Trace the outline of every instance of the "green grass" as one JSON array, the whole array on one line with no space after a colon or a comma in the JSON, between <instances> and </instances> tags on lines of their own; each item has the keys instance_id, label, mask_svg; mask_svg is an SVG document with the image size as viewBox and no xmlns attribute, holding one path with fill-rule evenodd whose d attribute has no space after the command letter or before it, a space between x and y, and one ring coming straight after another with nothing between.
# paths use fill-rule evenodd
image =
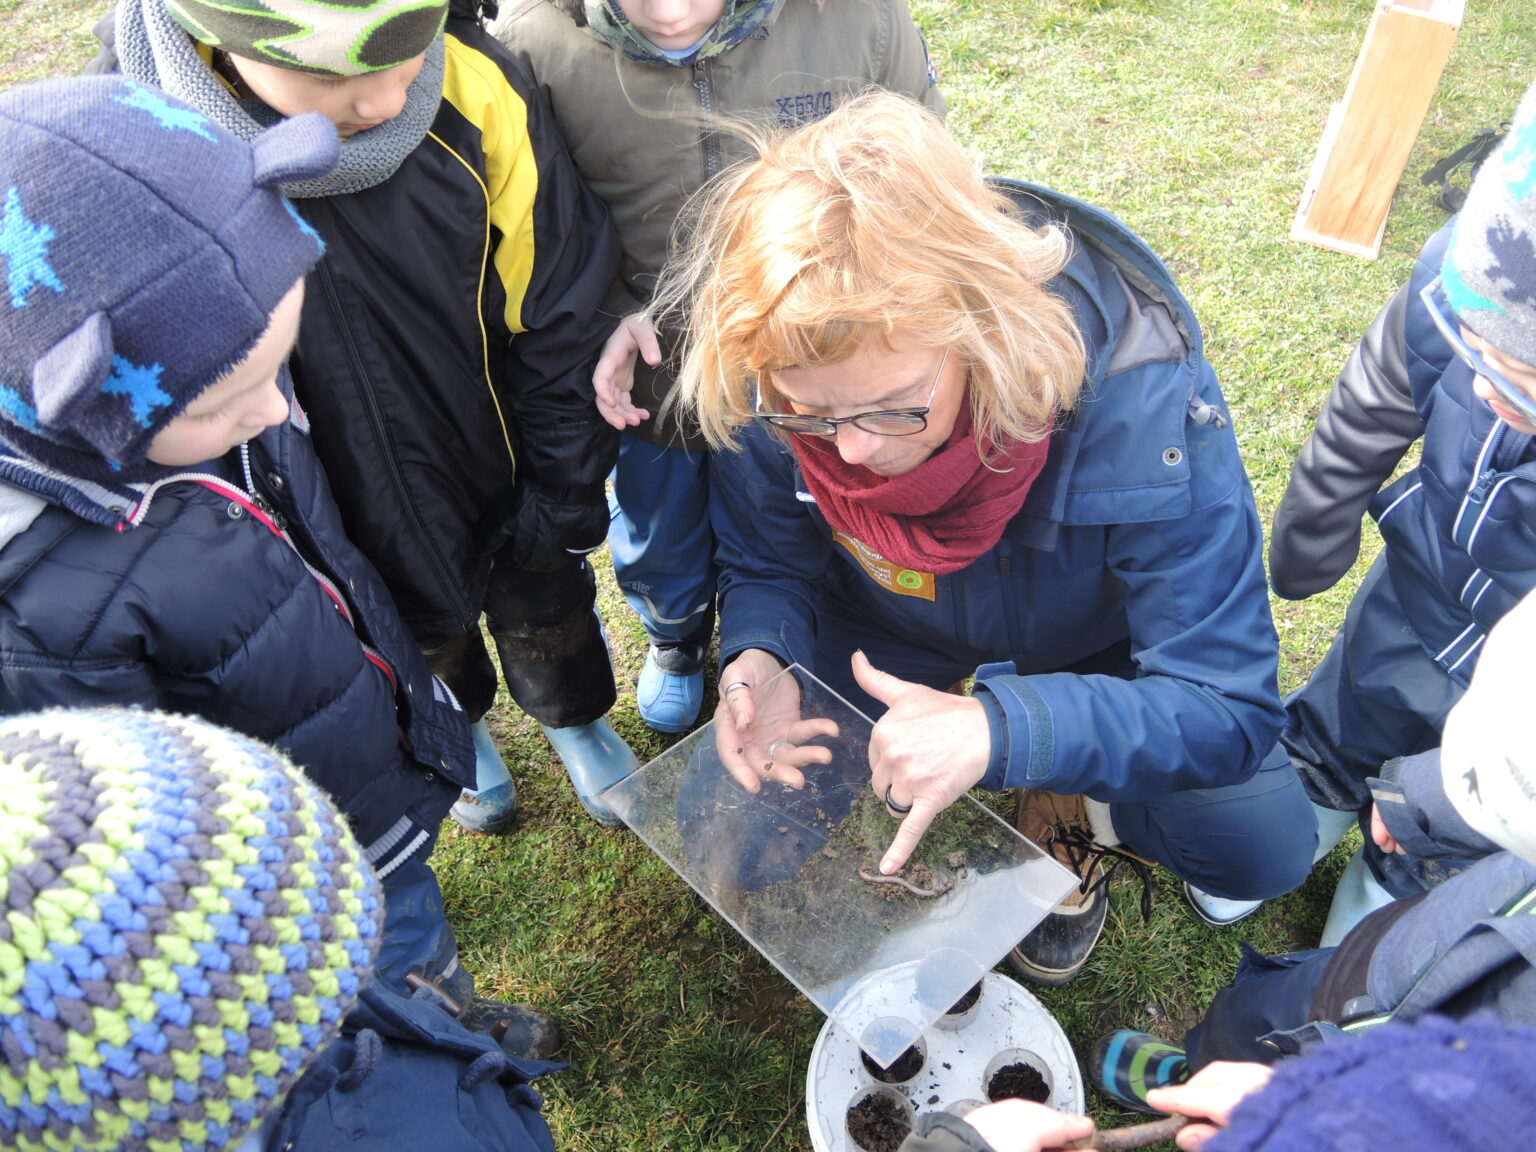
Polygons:
<instances>
[{"instance_id":1,"label":"green grass","mask_svg":"<svg viewBox=\"0 0 1536 1152\"><path fill-rule=\"evenodd\" d=\"M1416 175L1479 130L1507 119L1536 64L1536 8L1519 2L1468 4L1467 20L1392 210L1380 259L1372 262L1291 243L1285 237L1330 104L1341 96L1372 9L1371 0L913 0L941 74L954 130L995 172L1048 183L1112 209L1166 258L1200 317L1266 521L1337 369L1372 316L1405 276L1419 247L1445 219ZM573 1070L544 1082L550 1119L562 1148L598 1151L809 1149L803 1109L805 1065L822 1017L630 833L597 828L580 810L548 745L502 698L493 719L518 773L524 811L514 835L489 841L446 830L437 861L467 962L493 994L536 1004L560 1017ZM1242 938L1273 951L1313 945L1343 856L1335 853L1309 884L1232 931L1211 930L1188 915L1169 876L1160 874L1153 922L1141 924L1132 885L1117 880L1109 928L1086 973L1068 987L1042 995L1082 1052L1104 1028L1132 1024L1176 1037L1232 974ZM75 69L90 55L89 26L106 6L77 0L0 0L0 86ZM1302 604L1276 603L1284 688L1301 683L1330 640L1363 567L1329 593ZM638 723L631 689L644 651L642 635L605 574L603 603L623 692L614 719L644 761L668 744Z\"/></svg>"}]
</instances>

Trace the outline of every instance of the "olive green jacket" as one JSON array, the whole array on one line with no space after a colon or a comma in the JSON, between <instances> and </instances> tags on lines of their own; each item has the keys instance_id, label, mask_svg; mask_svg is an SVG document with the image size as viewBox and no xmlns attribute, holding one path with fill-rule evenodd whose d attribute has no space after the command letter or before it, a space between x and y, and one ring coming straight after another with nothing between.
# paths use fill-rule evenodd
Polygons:
<instances>
[{"instance_id":1,"label":"olive green jacket","mask_svg":"<svg viewBox=\"0 0 1536 1152\"><path fill-rule=\"evenodd\" d=\"M529 65L588 184L607 204L620 234L623 255L620 275L607 304L620 316L640 310L648 301L665 258L672 226L685 199L724 167L747 154L743 141L710 129L700 112L756 123L793 126L819 118L847 97L873 85L909 94L942 115L945 106L906 0L827 0L823 8L811 0L779 0L752 34L719 55L694 61L633 60L586 22L583 0L507 0L491 31ZM696 430L679 428L675 418L659 423L655 417L674 380L666 363L657 371L637 362L634 402L653 416L633 432L659 444L703 447Z\"/></svg>"}]
</instances>

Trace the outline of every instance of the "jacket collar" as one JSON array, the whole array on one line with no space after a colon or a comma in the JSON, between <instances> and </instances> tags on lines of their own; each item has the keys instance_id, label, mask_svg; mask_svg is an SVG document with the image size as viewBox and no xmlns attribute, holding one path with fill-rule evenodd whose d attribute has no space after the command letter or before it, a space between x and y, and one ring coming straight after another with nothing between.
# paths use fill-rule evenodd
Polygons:
<instances>
[{"instance_id":1,"label":"jacket collar","mask_svg":"<svg viewBox=\"0 0 1536 1152\"><path fill-rule=\"evenodd\" d=\"M568 11L580 10L589 28L628 59L642 63L661 66L682 67L723 54L748 37L765 36L786 0L728 0L722 17L690 57L678 59L666 55L633 28L616 0L568 0Z\"/></svg>"}]
</instances>

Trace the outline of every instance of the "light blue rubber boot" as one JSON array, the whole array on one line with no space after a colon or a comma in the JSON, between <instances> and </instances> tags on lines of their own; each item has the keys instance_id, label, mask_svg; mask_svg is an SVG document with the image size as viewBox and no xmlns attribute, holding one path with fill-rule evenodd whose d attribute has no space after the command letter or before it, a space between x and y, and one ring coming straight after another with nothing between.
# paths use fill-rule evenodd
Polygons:
<instances>
[{"instance_id":1,"label":"light blue rubber boot","mask_svg":"<svg viewBox=\"0 0 1536 1152\"><path fill-rule=\"evenodd\" d=\"M586 725L557 728L541 725L542 730L565 765L578 799L590 815L601 824L611 827L623 827L623 821L599 801L599 794L637 770L639 763L633 752L604 717Z\"/></svg>"},{"instance_id":2,"label":"light blue rubber boot","mask_svg":"<svg viewBox=\"0 0 1536 1152\"><path fill-rule=\"evenodd\" d=\"M471 728L476 758L476 789L465 789L450 811L452 818L462 827L474 833L496 835L509 830L517 811L517 797L514 782L489 732L486 722L482 717Z\"/></svg>"},{"instance_id":3,"label":"light blue rubber boot","mask_svg":"<svg viewBox=\"0 0 1536 1152\"><path fill-rule=\"evenodd\" d=\"M1364 858L1363 847L1355 849L1339 880L1318 947L1332 947L1338 945L1346 934L1370 913L1392 902L1394 898L1376 879Z\"/></svg>"},{"instance_id":4,"label":"light blue rubber boot","mask_svg":"<svg viewBox=\"0 0 1536 1152\"><path fill-rule=\"evenodd\" d=\"M640 717L653 730L669 734L687 731L696 721L703 697L704 681L702 653L696 644L663 649L651 644L637 682L636 699Z\"/></svg>"}]
</instances>

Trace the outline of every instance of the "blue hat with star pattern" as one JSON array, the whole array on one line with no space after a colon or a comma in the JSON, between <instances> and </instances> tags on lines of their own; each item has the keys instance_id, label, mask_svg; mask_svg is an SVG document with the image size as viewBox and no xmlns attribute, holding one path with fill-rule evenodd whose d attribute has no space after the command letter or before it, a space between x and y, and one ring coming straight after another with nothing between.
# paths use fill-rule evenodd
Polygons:
<instances>
[{"instance_id":1,"label":"blue hat with star pattern","mask_svg":"<svg viewBox=\"0 0 1536 1152\"><path fill-rule=\"evenodd\" d=\"M117 77L84 77L25 85L0 94L0 440L15 452L77 478L111 482L149 481L174 471L144 459L152 438L194 399L244 358L266 329L271 310L318 259L322 242L279 193L280 183L323 175L337 162L338 142L333 127L318 113L283 121L247 144L186 106L151 88Z\"/></svg>"}]
</instances>

